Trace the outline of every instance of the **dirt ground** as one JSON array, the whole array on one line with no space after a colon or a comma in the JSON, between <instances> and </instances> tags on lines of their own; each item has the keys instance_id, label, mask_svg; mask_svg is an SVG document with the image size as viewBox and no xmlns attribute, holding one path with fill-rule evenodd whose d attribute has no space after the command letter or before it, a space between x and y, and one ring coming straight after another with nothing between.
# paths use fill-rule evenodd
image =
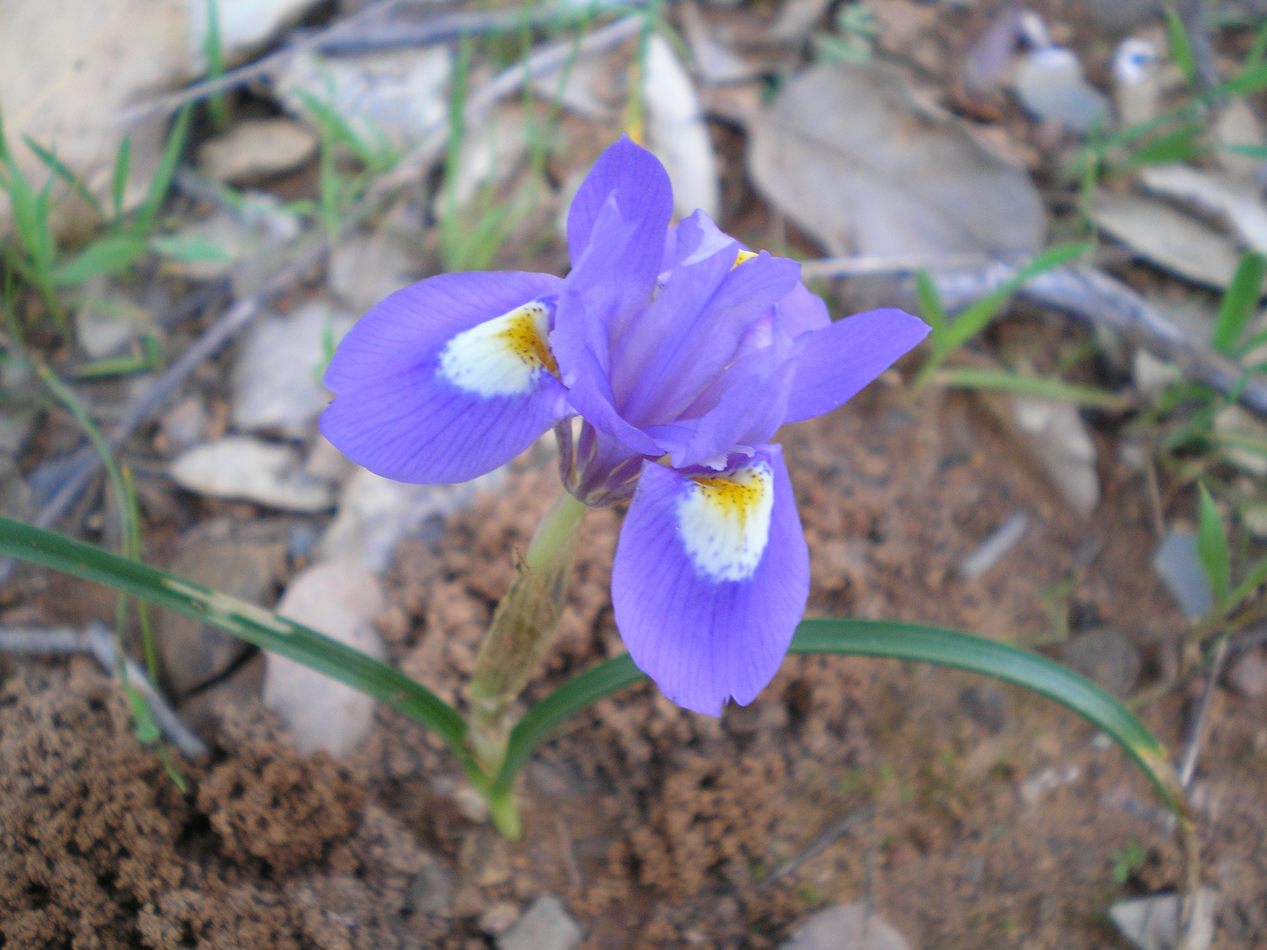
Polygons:
<instances>
[{"instance_id":1,"label":"dirt ground","mask_svg":"<svg viewBox=\"0 0 1267 950\"><path fill-rule=\"evenodd\" d=\"M1177 886L1181 869L1150 789L1115 747L1105 747L1081 721L1044 700L962 674L880 661L794 657L758 701L717 721L684 713L644 686L601 703L545 749L524 777L525 838L511 845L463 814L456 774L439 747L399 715L381 710L372 740L348 763L292 754L257 702L224 701L218 711L219 752L207 766L181 765L193 785L183 797L130 734L120 699L88 662L9 665L0 697L0 867L5 946L478 946L540 892L558 893L583 929L586 946L773 946L811 908L865 898L916 946L1121 946L1104 913L1114 898ZM1071 634L1108 624L1131 638L1154 675L1184 626L1147 569L1154 540L1139 476L1105 456L1103 516L1085 524L1073 519L971 398L930 396L917 403L882 383L844 411L784 433L814 563L812 612L920 620L1032 641L1051 638L1050 590L1064 581ZM520 545L555 488L555 473L540 459L428 542L406 542L391 571L391 601L379 623L401 668L456 700L495 598L509 578L508 545ZM1267 861L1264 705L1219 689L1196 787L1207 880L1217 889L1219 946L1251 946L1267 932ZM537 691L620 648L606 597L618 517L606 511L590 515L563 633ZM1033 523L1011 555L977 581L962 581L954 565L1015 509L1029 511ZM1190 694L1179 692L1145 708L1145 721L1175 748L1181 741ZM1114 881L1115 856L1134 846L1141 854L1124 885ZM831 828L826 844L802 862L797 858Z\"/></svg>"},{"instance_id":2,"label":"dirt ground","mask_svg":"<svg viewBox=\"0 0 1267 950\"><path fill-rule=\"evenodd\" d=\"M122 694L90 659L0 660L0 947L489 947L541 893L559 896L591 947L775 947L817 907L864 900L917 947L1128 947L1106 916L1112 902L1178 887L1183 869L1158 799L1122 753L1075 716L1041 698L961 673L879 660L792 657L757 701L715 720L681 711L645 684L602 702L544 746L521 780L524 838L508 844L476 817L446 751L405 717L380 708L371 736L349 760L298 756L259 699L260 658L249 659L184 712L214 744L210 761L176 763L190 787L181 793L153 750L137 743ZM1102 497L1092 518L1077 517L984 397L935 389L911 397L909 361L838 412L781 433L814 566L810 612L937 624L1036 647L1134 696L1174 677L1187 624L1155 577L1156 521L1192 520L1191 498L1163 484L1158 508L1122 415L1089 412ZM377 621L392 663L457 704L483 632L537 518L559 489L550 443L522 458L501 489L399 546L387 576L388 603ZM1216 947L1267 947L1267 701L1218 686L1193 789L1206 883L1217 893ZM610 569L620 512L589 514L562 632L527 700L623 649L610 612ZM324 519L278 515L250 504L198 499L146 474L165 454L149 429L139 455L148 560L163 565L177 535L213 521L252 526L273 537L319 529ZM983 14L897 1L872 3L890 30L879 43L922 83L947 89L944 64ZM112 594L26 569L0 602L2 622L80 625L114 615ZM761 247L787 232L744 182L739 132L721 121L710 127L723 155L726 203L736 234ZM1057 315L1020 311L987 344L1030 353L1039 370L1054 351L1086 344L1086 332ZM1181 749L1202 682L1192 677L1141 706L1140 715L1173 751ZM1051 169L1013 104L988 132L1047 186ZM1101 78L1110 48L1071 1L1043 4ZM994 566L969 580L962 563L1018 511L1029 519L1021 540ZM25 467L78 443L67 423L41 431ZM195 379L224 427L223 359ZM605 139L592 130L575 134L594 154ZM1087 375L1122 376L1121 368L1096 361ZM832 302L833 313L859 309L857 294ZM1137 268L1125 273L1135 284L1158 281Z\"/></svg>"}]
</instances>

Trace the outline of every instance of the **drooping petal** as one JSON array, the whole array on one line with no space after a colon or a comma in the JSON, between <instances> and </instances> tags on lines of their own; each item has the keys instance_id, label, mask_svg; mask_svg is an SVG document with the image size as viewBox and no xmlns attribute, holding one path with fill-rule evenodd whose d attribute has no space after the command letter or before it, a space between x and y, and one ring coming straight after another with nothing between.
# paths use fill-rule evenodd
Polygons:
<instances>
[{"instance_id":1,"label":"drooping petal","mask_svg":"<svg viewBox=\"0 0 1267 950\"><path fill-rule=\"evenodd\" d=\"M666 170L652 153L636 145L625 135L602 153L582 183L569 209L567 232L569 251L572 261L576 263L592 243L594 227L607 201L613 196L625 221L637 222L637 244L644 247L655 247L655 267L658 271L662 257L667 227L673 210L671 185Z\"/></svg>"},{"instance_id":2,"label":"drooping petal","mask_svg":"<svg viewBox=\"0 0 1267 950\"><path fill-rule=\"evenodd\" d=\"M858 314L802 336L796 342L802 347L796 359L797 369L785 422L801 421L834 410L852 397L927 336L931 328L918 318L898 309L882 309Z\"/></svg>"},{"instance_id":3,"label":"drooping petal","mask_svg":"<svg viewBox=\"0 0 1267 950\"><path fill-rule=\"evenodd\" d=\"M781 329L791 337L796 338L804 333L825 328L832 323L827 307L822 298L808 290L804 283L798 283L775 307Z\"/></svg>"},{"instance_id":4,"label":"drooping petal","mask_svg":"<svg viewBox=\"0 0 1267 950\"><path fill-rule=\"evenodd\" d=\"M335 354L324 379L336 397L321 419L321 431L343 454L377 474L401 481L422 483L463 481L485 473L514 457L569 411L547 342L549 315L562 282L551 275L508 272L441 275L405 288L376 305L350 331Z\"/></svg>"},{"instance_id":5,"label":"drooping petal","mask_svg":"<svg viewBox=\"0 0 1267 950\"><path fill-rule=\"evenodd\" d=\"M617 625L635 663L677 704L697 712L718 715L728 699L743 705L751 702L776 673L805 607L809 581L808 553L779 446L761 446L751 458L735 457L725 473L684 473L647 461L621 533L613 568L613 601Z\"/></svg>"}]
</instances>

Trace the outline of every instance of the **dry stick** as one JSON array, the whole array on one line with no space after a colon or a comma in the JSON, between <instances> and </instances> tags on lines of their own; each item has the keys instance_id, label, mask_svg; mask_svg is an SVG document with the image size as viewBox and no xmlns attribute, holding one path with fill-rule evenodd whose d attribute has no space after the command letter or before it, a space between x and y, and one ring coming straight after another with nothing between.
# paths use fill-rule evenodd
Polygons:
<instances>
[{"instance_id":1,"label":"dry stick","mask_svg":"<svg viewBox=\"0 0 1267 950\"><path fill-rule=\"evenodd\" d=\"M1110 329L1161 358L1175 363L1185 374L1226 394L1235 393L1241 402L1258 413L1267 415L1267 380L1189 337L1127 285L1090 266L1067 266L1034 276L1017 291L1017 295L1035 304L1057 310ZM887 274L906 275L925 268L932 272L940 297L949 309L960 308L989 294L1014 277L1024 262L1012 263L995 260L964 269L938 258L920 259L848 258L807 262L802 269L805 277L826 277Z\"/></svg>"},{"instance_id":2,"label":"dry stick","mask_svg":"<svg viewBox=\"0 0 1267 950\"><path fill-rule=\"evenodd\" d=\"M866 805L849 813L831 824L797 855L774 870L757 885L758 892L766 890L778 881L794 872L806 862L823 851L831 844L861 823L870 819L874 811L873 806Z\"/></svg>"},{"instance_id":3,"label":"dry stick","mask_svg":"<svg viewBox=\"0 0 1267 950\"><path fill-rule=\"evenodd\" d=\"M82 631L67 627L43 628L0 628L0 653L24 655L92 655L108 675L117 676L118 653L113 635L105 625L93 621ZM134 661L124 656L127 681L145 700L161 733L188 759L198 759L210 754L207 746L181 719L149 681L144 672Z\"/></svg>"},{"instance_id":4,"label":"dry stick","mask_svg":"<svg viewBox=\"0 0 1267 950\"><path fill-rule=\"evenodd\" d=\"M1217 643L1214 657L1207 670L1206 681L1190 728L1187 742L1178 769L1178 777L1185 790L1190 787L1206 731L1206 725L1214 689L1221 675L1228 653L1229 635L1221 634Z\"/></svg>"}]
</instances>

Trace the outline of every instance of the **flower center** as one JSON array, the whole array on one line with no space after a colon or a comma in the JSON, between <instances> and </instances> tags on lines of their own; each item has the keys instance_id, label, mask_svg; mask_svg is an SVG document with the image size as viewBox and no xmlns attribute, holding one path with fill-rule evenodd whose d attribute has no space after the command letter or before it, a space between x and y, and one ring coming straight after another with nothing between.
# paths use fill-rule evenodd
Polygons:
<instances>
[{"instance_id":1,"label":"flower center","mask_svg":"<svg viewBox=\"0 0 1267 950\"><path fill-rule=\"evenodd\" d=\"M698 573L714 581L742 581L751 577L759 565L767 544L773 503L773 476L769 465L762 461L754 461L731 472L690 477L688 486L677 507L677 527L688 556Z\"/></svg>"},{"instance_id":2,"label":"flower center","mask_svg":"<svg viewBox=\"0 0 1267 950\"><path fill-rule=\"evenodd\" d=\"M438 374L458 388L484 397L521 395L534 389L541 375L545 371L557 376L558 366L547 342L549 313L546 303L533 301L455 335L439 354Z\"/></svg>"}]
</instances>

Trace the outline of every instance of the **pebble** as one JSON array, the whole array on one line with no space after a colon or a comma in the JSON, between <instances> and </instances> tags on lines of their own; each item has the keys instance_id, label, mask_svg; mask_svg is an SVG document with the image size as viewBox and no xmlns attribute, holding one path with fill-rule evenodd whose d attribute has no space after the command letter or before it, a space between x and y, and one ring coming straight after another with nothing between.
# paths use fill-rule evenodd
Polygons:
<instances>
[{"instance_id":1,"label":"pebble","mask_svg":"<svg viewBox=\"0 0 1267 950\"><path fill-rule=\"evenodd\" d=\"M862 901L833 906L817 912L801 925L789 939L780 945L780 950L878 950L909 950L909 943L893 926L872 911Z\"/></svg>"},{"instance_id":2,"label":"pebble","mask_svg":"<svg viewBox=\"0 0 1267 950\"><path fill-rule=\"evenodd\" d=\"M198 150L198 162L204 174L213 181L237 184L250 184L280 173L297 169L316 154L318 143L316 136L303 125L285 118L243 120L234 124L229 132L205 142Z\"/></svg>"},{"instance_id":3,"label":"pebble","mask_svg":"<svg viewBox=\"0 0 1267 950\"><path fill-rule=\"evenodd\" d=\"M419 266L400 241L388 231L378 231L372 234L358 233L341 241L332 249L328 273L329 290L343 303L357 312L365 311L390 294L418 280Z\"/></svg>"},{"instance_id":4,"label":"pebble","mask_svg":"<svg viewBox=\"0 0 1267 950\"><path fill-rule=\"evenodd\" d=\"M1267 653L1261 648L1256 648L1236 658L1228 669L1227 680L1236 691L1246 698L1256 699L1267 696Z\"/></svg>"},{"instance_id":5,"label":"pebble","mask_svg":"<svg viewBox=\"0 0 1267 950\"><path fill-rule=\"evenodd\" d=\"M376 700L313 669L269 652L263 694L265 705L285 720L296 749L306 755L321 749L340 759L356 751L373 725ZM326 561L309 567L293 579L277 607L277 612L379 660L384 656L383 644L373 625L373 618L384 608L385 600L377 578L358 564L348 561Z\"/></svg>"},{"instance_id":6,"label":"pebble","mask_svg":"<svg viewBox=\"0 0 1267 950\"><path fill-rule=\"evenodd\" d=\"M451 873L439 862L433 860L422 867L414 876L409 886L408 903L416 911L427 914L446 917L451 914L453 897L453 882Z\"/></svg>"},{"instance_id":7,"label":"pebble","mask_svg":"<svg viewBox=\"0 0 1267 950\"><path fill-rule=\"evenodd\" d=\"M1139 950L1178 950L1180 899L1176 894L1161 894L1115 903L1109 910L1110 917L1121 933ZM1193 911L1193 924L1189 932L1186 950L1205 950L1212 944L1214 933L1214 914L1217 897L1211 888L1202 888L1198 893Z\"/></svg>"},{"instance_id":8,"label":"pebble","mask_svg":"<svg viewBox=\"0 0 1267 950\"><path fill-rule=\"evenodd\" d=\"M104 279L91 284L83 306L75 312L76 344L90 359L98 359L117 354L143 333L154 331L155 325L154 314L117 293L112 293L109 284Z\"/></svg>"},{"instance_id":9,"label":"pebble","mask_svg":"<svg viewBox=\"0 0 1267 950\"><path fill-rule=\"evenodd\" d=\"M294 437L303 437L309 433L315 420L329 402L329 396L319 377L329 348L338 343L354 322L351 316L325 302L309 303L288 316L270 316L256 322L242 340L232 372L230 417L234 428L246 432L267 431Z\"/></svg>"},{"instance_id":10,"label":"pebble","mask_svg":"<svg viewBox=\"0 0 1267 950\"><path fill-rule=\"evenodd\" d=\"M558 897L547 894L537 898L522 917L496 941L499 950L573 950L580 944L582 935L581 930Z\"/></svg>"},{"instance_id":11,"label":"pebble","mask_svg":"<svg viewBox=\"0 0 1267 950\"><path fill-rule=\"evenodd\" d=\"M1062 661L1115 695L1122 696L1130 694L1137 684L1142 666L1140 651L1134 642L1124 634L1111 628L1099 628L1073 636L1062 648Z\"/></svg>"},{"instance_id":12,"label":"pebble","mask_svg":"<svg viewBox=\"0 0 1267 950\"><path fill-rule=\"evenodd\" d=\"M483 933L497 936L505 933L519 918L519 909L513 902L504 901L493 905L480 915L477 925Z\"/></svg>"},{"instance_id":13,"label":"pebble","mask_svg":"<svg viewBox=\"0 0 1267 950\"><path fill-rule=\"evenodd\" d=\"M186 489L208 496L246 500L277 509L302 512L318 512L334 507L335 489L330 483L311 478L300 471L300 460L296 451L289 446L265 442L248 436L230 436L188 449L172 462L170 472L177 483Z\"/></svg>"},{"instance_id":14,"label":"pebble","mask_svg":"<svg viewBox=\"0 0 1267 950\"><path fill-rule=\"evenodd\" d=\"M1153 569L1172 596L1183 614L1190 619L1198 619L1209 613L1213 606L1213 596L1207 579L1201 567L1197 549L1197 538L1192 532L1178 528L1172 528L1154 555Z\"/></svg>"},{"instance_id":15,"label":"pebble","mask_svg":"<svg viewBox=\"0 0 1267 950\"><path fill-rule=\"evenodd\" d=\"M1100 486L1096 469L1097 449L1076 407L1070 404L1017 397L1012 401L1013 417L1023 445L1038 464L1051 483L1075 512L1086 518L1094 511L1100 501Z\"/></svg>"},{"instance_id":16,"label":"pebble","mask_svg":"<svg viewBox=\"0 0 1267 950\"><path fill-rule=\"evenodd\" d=\"M260 603L269 593L281 565L281 545L237 540L210 540L201 536L191 535L183 539L181 547L166 569L172 574L254 604ZM178 700L228 671L251 648L245 641L184 615L163 611L156 616L156 641L163 677Z\"/></svg>"}]
</instances>

